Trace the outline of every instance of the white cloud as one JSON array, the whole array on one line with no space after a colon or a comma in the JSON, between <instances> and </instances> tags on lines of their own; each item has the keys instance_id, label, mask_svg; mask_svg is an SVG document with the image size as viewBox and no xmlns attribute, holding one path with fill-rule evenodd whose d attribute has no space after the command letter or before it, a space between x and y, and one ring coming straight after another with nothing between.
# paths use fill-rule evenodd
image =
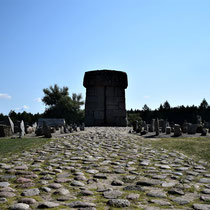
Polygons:
<instances>
[{"instance_id":1,"label":"white cloud","mask_svg":"<svg viewBox=\"0 0 210 210\"><path fill-rule=\"evenodd\" d=\"M29 109L29 106L25 105L23 105L22 109Z\"/></svg>"},{"instance_id":2,"label":"white cloud","mask_svg":"<svg viewBox=\"0 0 210 210\"><path fill-rule=\"evenodd\" d=\"M0 93L0 99L11 99L12 97L10 95L2 93Z\"/></svg>"},{"instance_id":3,"label":"white cloud","mask_svg":"<svg viewBox=\"0 0 210 210\"><path fill-rule=\"evenodd\" d=\"M148 99L151 97L147 95L145 96L143 96L143 98Z\"/></svg>"},{"instance_id":4,"label":"white cloud","mask_svg":"<svg viewBox=\"0 0 210 210\"><path fill-rule=\"evenodd\" d=\"M33 100L36 102L41 103L42 101L40 97L37 98Z\"/></svg>"},{"instance_id":5,"label":"white cloud","mask_svg":"<svg viewBox=\"0 0 210 210\"><path fill-rule=\"evenodd\" d=\"M23 111L29 109L30 107L26 105L23 105L20 109L20 107L15 108L16 111Z\"/></svg>"}]
</instances>

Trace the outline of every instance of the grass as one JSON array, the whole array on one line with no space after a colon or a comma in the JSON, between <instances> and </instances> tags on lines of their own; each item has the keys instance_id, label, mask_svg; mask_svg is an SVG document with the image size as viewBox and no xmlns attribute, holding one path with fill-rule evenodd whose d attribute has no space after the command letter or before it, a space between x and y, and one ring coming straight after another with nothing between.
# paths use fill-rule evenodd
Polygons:
<instances>
[{"instance_id":1,"label":"grass","mask_svg":"<svg viewBox=\"0 0 210 210\"><path fill-rule=\"evenodd\" d=\"M197 160L204 160L208 162L210 161L210 138L206 137L183 137L179 138L171 138L153 139L155 140L148 139L144 141L148 143L151 145L156 148L163 148L172 151L178 151L183 153L186 155L194 157Z\"/></svg>"},{"instance_id":2,"label":"grass","mask_svg":"<svg viewBox=\"0 0 210 210\"><path fill-rule=\"evenodd\" d=\"M21 153L21 152L35 148L37 149L48 142L52 140L51 139L41 138L26 138L18 139L20 138L15 139L4 138L0 139L0 157L5 157L10 155L13 154Z\"/></svg>"}]
</instances>

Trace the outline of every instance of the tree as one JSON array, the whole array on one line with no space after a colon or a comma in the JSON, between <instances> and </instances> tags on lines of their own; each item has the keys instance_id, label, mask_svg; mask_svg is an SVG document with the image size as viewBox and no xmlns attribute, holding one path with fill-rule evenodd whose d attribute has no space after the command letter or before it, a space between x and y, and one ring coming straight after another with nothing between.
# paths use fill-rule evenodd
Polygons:
<instances>
[{"instance_id":1,"label":"tree","mask_svg":"<svg viewBox=\"0 0 210 210\"><path fill-rule=\"evenodd\" d=\"M163 105L163 109L168 110L170 110L171 106L170 108L170 105L168 101L165 101Z\"/></svg>"},{"instance_id":2,"label":"tree","mask_svg":"<svg viewBox=\"0 0 210 210\"><path fill-rule=\"evenodd\" d=\"M59 101L62 97L69 96L68 89L68 87L59 88L57 84L55 84L53 88L53 86L51 86L48 88L43 89L43 91L45 95L42 100L46 105L51 106L56 106Z\"/></svg>"},{"instance_id":3,"label":"tree","mask_svg":"<svg viewBox=\"0 0 210 210\"><path fill-rule=\"evenodd\" d=\"M208 103L205 98L204 98L201 103L199 107L199 109L207 109L208 107Z\"/></svg>"},{"instance_id":4,"label":"tree","mask_svg":"<svg viewBox=\"0 0 210 210\"><path fill-rule=\"evenodd\" d=\"M143 111L150 111L150 108L145 104L142 108Z\"/></svg>"},{"instance_id":5,"label":"tree","mask_svg":"<svg viewBox=\"0 0 210 210\"><path fill-rule=\"evenodd\" d=\"M43 89L43 91L45 95L42 100L45 104L47 107L44 113L44 117L57 118L63 118L65 119L67 123L80 123L84 120L84 115L81 109L80 108L84 103L84 101L82 101L82 95L80 94L73 93L71 98L69 95L68 88L69 87L65 87L61 88L56 84L53 86L55 87L51 86L48 88Z\"/></svg>"}]
</instances>

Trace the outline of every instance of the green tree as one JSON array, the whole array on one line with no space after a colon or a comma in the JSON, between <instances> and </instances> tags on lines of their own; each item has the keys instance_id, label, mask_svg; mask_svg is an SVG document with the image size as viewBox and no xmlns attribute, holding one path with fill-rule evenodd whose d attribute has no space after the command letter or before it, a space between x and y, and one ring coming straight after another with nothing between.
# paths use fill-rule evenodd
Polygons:
<instances>
[{"instance_id":1,"label":"green tree","mask_svg":"<svg viewBox=\"0 0 210 210\"><path fill-rule=\"evenodd\" d=\"M84 120L84 115L80 108L84 103L84 101L82 101L82 95L80 94L73 93L71 98L69 95L68 88L69 87L65 87L61 88L57 85L53 85L55 87L51 86L48 88L43 89L43 91L45 95L42 100L45 104L47 107L44 114L44 117L57 118L64 118L67 122L68 123L80 123Z\"/></svg>"},{"instance_id":2,"label":"green tree","mask_svg":"<svg viewBox=\"0 0 210 210\"><path fill-rule=\"evenodd\" d=\"M207 109L208 107L208 103L205 98L204 98L201 103L199 107L199 109Z\"/></svg>"},{"instance_id":3,"label":"green tree","mask_svg":"<svg viewBox=\"0 0 210 210\"><path fill-rule=\"evenodd\" d=\"M168 101L165 101L163 105L163 109L168 110L170 110L171 106L170 108L170 105Z\"/></svg>"}]
</instances>

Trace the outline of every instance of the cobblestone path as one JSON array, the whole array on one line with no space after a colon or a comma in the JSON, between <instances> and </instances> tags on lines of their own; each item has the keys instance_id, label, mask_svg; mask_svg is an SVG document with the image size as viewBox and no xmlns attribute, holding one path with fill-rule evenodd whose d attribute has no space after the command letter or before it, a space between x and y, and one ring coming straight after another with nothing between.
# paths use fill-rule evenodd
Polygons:
<instances>
[{"instance_id":1,"label":"cobblestone path","mask_svg":"<svg viewBox=\"0 0 210 210\"><path fill-rule=\"evenodd\" d=\"M32 209L83 209L87 210L102 209L191 209L205 210L210 208L210 173L201 162L197 163L179 152L169 152L165 150L157 150L143 144L140 137L130 134L123 128L87 128L86 131L72 134L68 136L53 140L42 148L37 148L36 150L24 151L20 155L16 155L0 160L0 209L15 209L19 210Z\"/></svg>"}]
</instances>

